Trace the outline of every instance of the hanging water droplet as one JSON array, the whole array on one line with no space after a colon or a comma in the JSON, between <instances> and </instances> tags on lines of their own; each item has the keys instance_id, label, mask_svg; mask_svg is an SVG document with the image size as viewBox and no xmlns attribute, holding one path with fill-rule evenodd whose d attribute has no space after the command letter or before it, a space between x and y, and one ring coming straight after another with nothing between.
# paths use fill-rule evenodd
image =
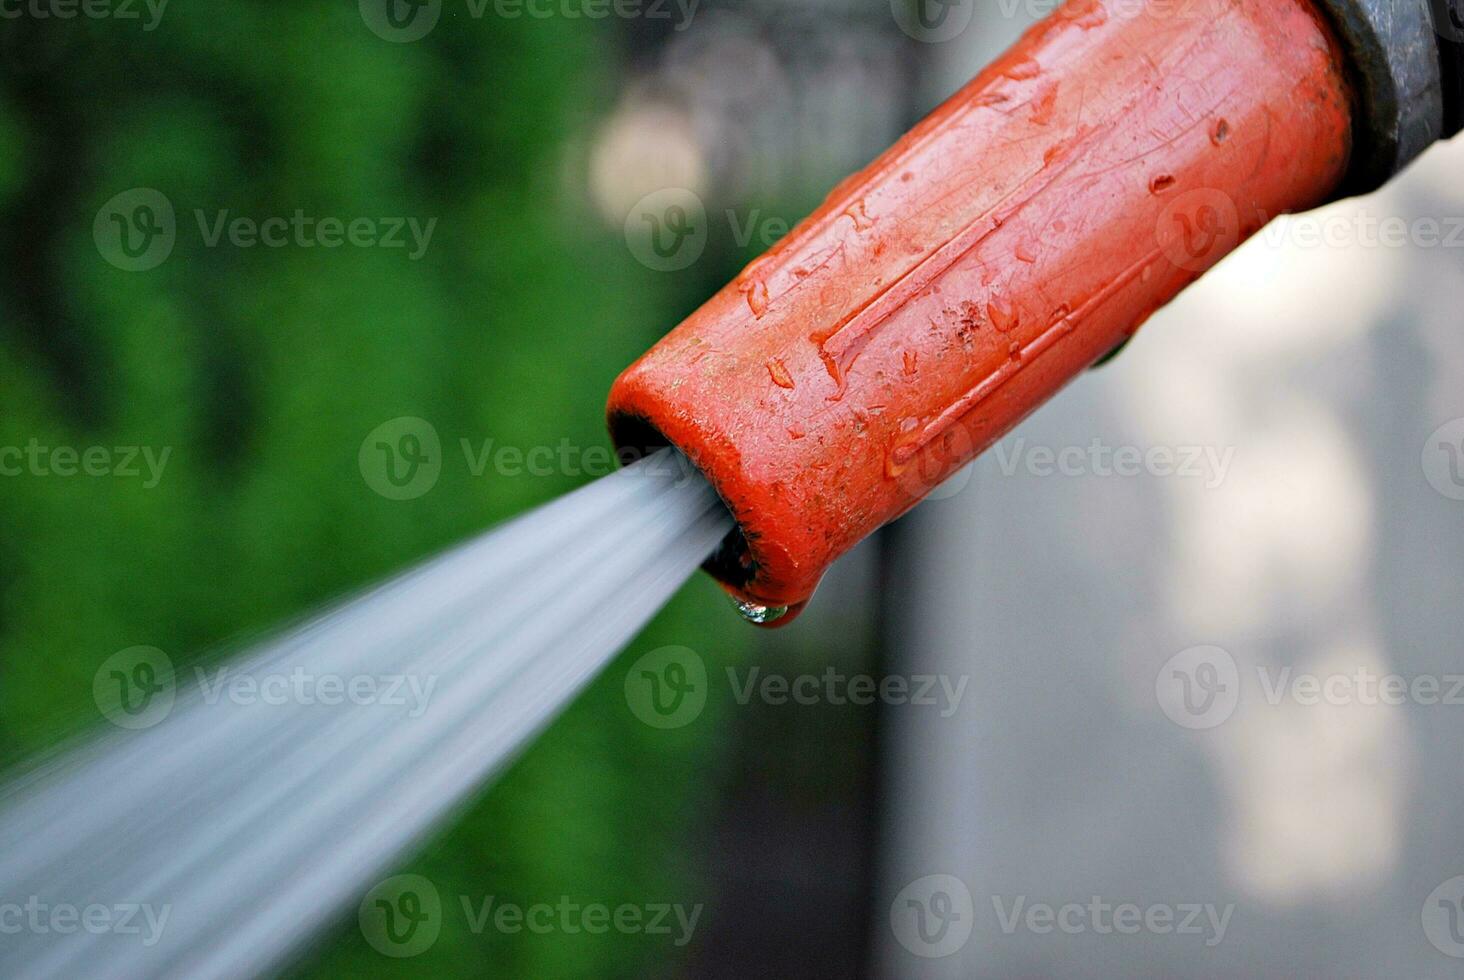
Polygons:
<instances>
[{"instance_id":1,"label":"hanging water droplet","mask_svg":"<svg viewBox=\"0 0 1464 980\"><path fill-rule=\"evenodd\" d=\"M728 596L739 613L745 620L754 624L762 625L774 622L780 619L788 613L790 607L784 606L766 606L743 600L735 596Z\"/></svg>"}]
</instances>

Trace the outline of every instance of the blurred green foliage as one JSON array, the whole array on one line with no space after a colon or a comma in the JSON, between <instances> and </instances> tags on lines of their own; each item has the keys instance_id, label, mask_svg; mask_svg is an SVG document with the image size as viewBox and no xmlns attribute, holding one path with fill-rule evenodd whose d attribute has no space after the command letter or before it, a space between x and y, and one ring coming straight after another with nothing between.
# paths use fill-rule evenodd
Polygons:
<instances>
[{"instance_id":1,"label":"blurred green foliage","mask_svg":"<svg viewBox=\"0 0 1464 980\"><path fill-rule=\"evenodd\" d=\"M352 2L173 3L154 32L127 21L6 21L0 84L0 445L171 447L165 477L151 490L134 478L29 476L0 478L0 722L12 762L95 720L91 676L108 654L139 643L163 648L184 668L205 650L250 637L583 482L581 477L472 477L457 443L604 445L602 406L610 381L689 304L673 277L644 270L586 207L563 162L613 93L614 28L598 21L471 19L449 4L437 29L420 43L390 44L368 31ZM389 961L365 945L351 915L299 965L299 976L638 976L676 961L664 937L470 933L455 900L650 902L706 902L684 859L687 838L713 808L720 760L715 704L697 726L654 732L631 717L619 688L624 666L649 647L696 638L700 622L725 615L717 589L699 578L497 786L406 867L435 881L448 908L442 938L420 958ZM415 263L401 249L204 246L193 213L438 218L430 249ZM405 414L428 418L443 436L443 478L424 498L395 503L370 491L357 468L357 448L376 425ZM159 189L178 211L177 248L156 270L126 273L102 260L91 233L99 207L134 186ZM738 652L740 632L706 651L712 671Z\"/></svg>"}]
</instances>

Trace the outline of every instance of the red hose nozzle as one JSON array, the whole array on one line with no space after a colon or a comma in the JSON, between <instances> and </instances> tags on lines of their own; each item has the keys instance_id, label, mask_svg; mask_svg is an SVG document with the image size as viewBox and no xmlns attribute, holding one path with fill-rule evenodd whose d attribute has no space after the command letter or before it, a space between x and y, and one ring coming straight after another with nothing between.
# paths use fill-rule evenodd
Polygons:
<instances>
[{"instance_id":1,"label":"red hose nozzle","mask_svg":"<svg viewBox=\"0 0 1464 980\"><path fill-rule=\"evenodd\" d=\"M1149 315L1277 214L1319 205L1340 185L1351 154L1351 113L1342 48L1311 0L1194 0L1184 3L1111 4L1071 0L867 168L840 184L820 208L622 374L608 399L612 438L626 449L673 443L704 472L729 506L739 528L706 567L739 599L754 606L802 608L831 562L881 525L897 517L1134 332Z\"/></svg>"}]
</instances>

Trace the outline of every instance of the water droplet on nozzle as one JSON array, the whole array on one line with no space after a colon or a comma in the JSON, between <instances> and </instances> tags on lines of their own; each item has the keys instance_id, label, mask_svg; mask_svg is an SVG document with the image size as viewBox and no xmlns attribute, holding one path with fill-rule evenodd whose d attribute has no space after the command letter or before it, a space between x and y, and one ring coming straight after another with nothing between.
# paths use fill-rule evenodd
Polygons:
<instances>
[{"instance_id":1,"label":"water droplet on nozzle","mask_svg":"<svg viewBox=\"0 0 1464 980\"><path fill-rule=\"evenodd\" d=\"M735 596L728 596L734 606L742 617L749 622L760 625L765 625L779 620L789 612L789 606L765 606L740 599Z\"/></svg>"}]
</instances>

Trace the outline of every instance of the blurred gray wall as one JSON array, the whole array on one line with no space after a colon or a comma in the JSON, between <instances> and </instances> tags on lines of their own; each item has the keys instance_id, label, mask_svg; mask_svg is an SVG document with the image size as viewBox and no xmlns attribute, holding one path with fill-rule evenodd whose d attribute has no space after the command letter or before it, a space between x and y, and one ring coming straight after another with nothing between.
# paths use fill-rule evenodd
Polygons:
<instances>
[{"instance_id":1,"label":"blurred gray wall","mask_svg":"<svg viewBox=\"0 0 1464 980\"><path fill-rule=\"evenodd\" d=\"M971 678L957 714L887 709L884 856L876 905L875 974L890 977L1445 977L1464 971L1464 782L1464 689L1450 693L1464 666L1464 409L1464 139L1433 152L1385 192L1275 223L1149 323L1115 364L1088 374L899 526L890 603L890 671ZM984 4L963 39L930 47L944 69L933 102L962 83L1025 25ZM1114 908L1129 903L1145 918L1133 932L1115 928ZM1133 476L1112 471L1118 451L1150 455Z\"/></svg>"}]
</instances>

